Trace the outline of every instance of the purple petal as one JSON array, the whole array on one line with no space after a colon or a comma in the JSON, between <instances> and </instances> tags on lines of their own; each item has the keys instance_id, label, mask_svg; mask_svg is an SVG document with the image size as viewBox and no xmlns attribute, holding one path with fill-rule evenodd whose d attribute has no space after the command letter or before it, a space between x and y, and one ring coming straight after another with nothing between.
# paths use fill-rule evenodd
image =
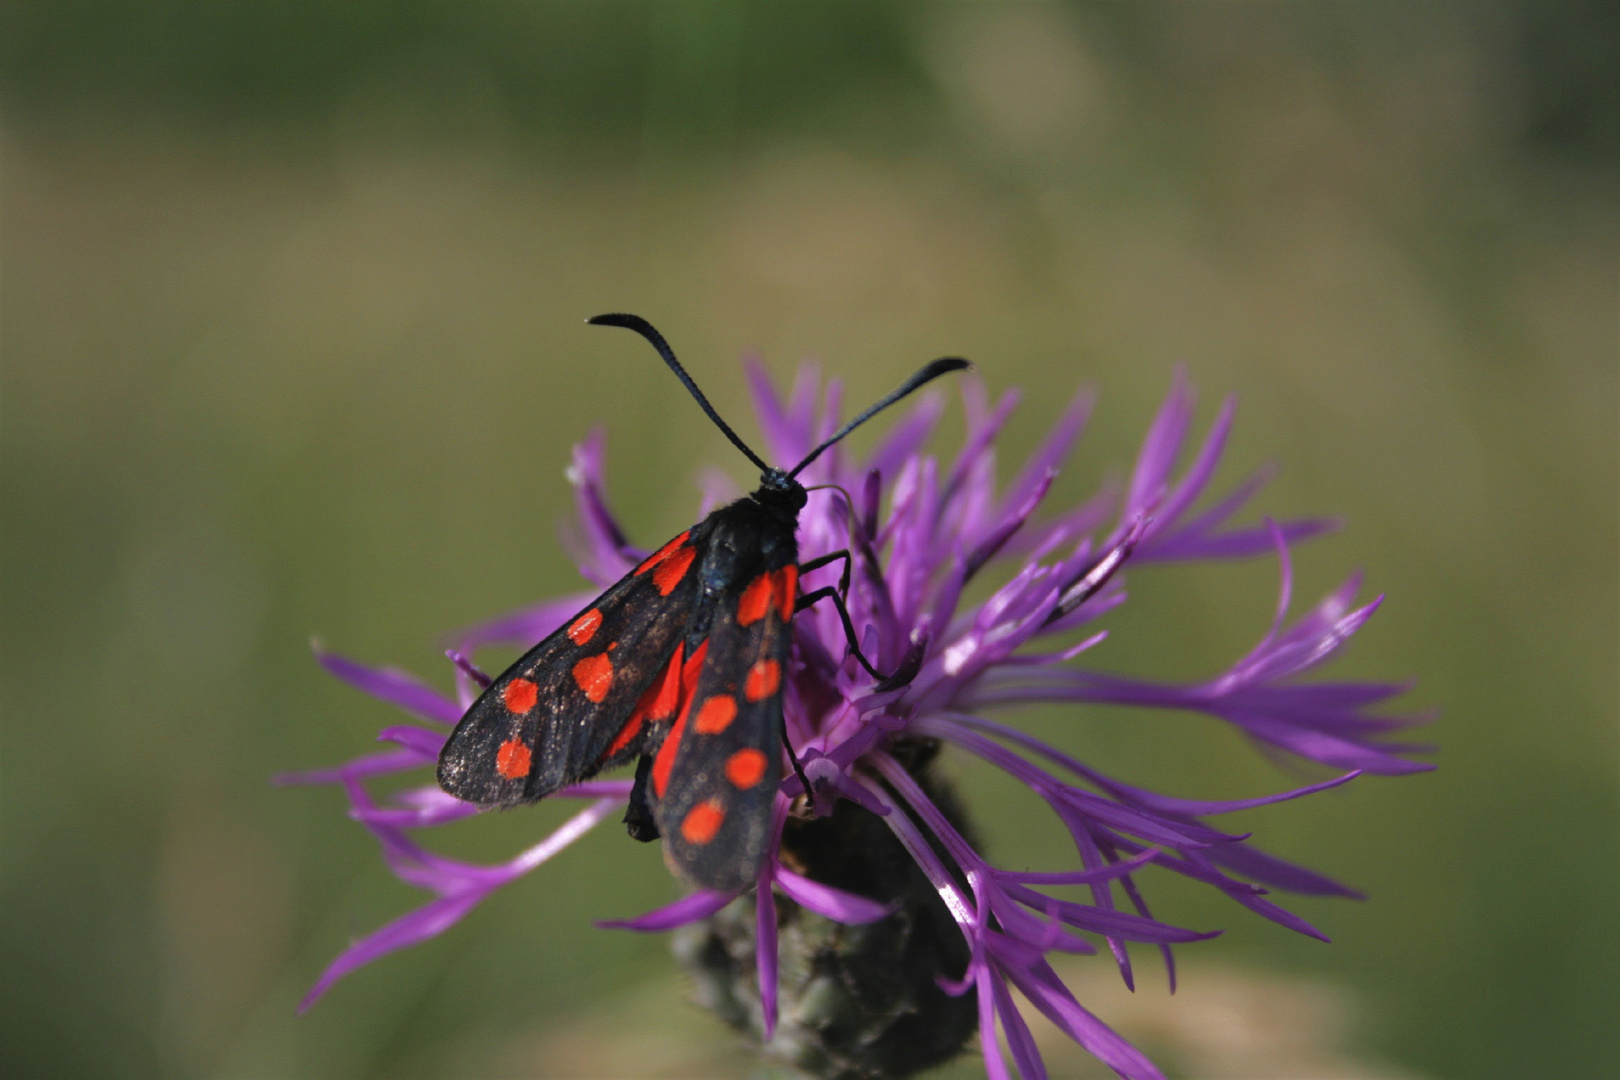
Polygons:
<instances>
[{"instance_id":1,"label":"purple petal","mask_svg":"<svg viewBox=\"0 0 1620 1080\"><path fill-rule=\"evenodd\" d=\"M280 773L272 777L272 783L278 786L296 786L333 784L420 768L425 764L421 755L413 751L402 750L360 757L338 767Z\"/></svg>"},{"instance_id":2,"label":"purple petal","mask_svg":"<svg viewBox=\"0 0 1620 1080\"><path fill-rule=\"evenodd\" d=\"M1026 501L1032 491L1043 484L1047 472L1055 472L1061 468L1076 440L1085 427L1096 401L1096 393L1089 388L1080 388L1071 400L1065 411L1039 448L1032 454L1002 497L1000 505L1004 508L1016 507Z\"/></svg>"},{"instance_id":3,"label":"purple petal","mask_svg":"<svg viewBox=\"0 0 1620 1080\"><path fill-rule=\"evenodd\" d=\"M977 998L982 1056L986 1066L987 1080L1011 1080L996 1037L996 998L994 986L1000 978L984 964L977 973Z\"/></svg>"},{"instance_id":4,"label":"purple petal","mask_svg":"<svg viewBox=\"0 0 1620 1080\"><path fill-rule=\"evenodd\" d=\"M1293 799L1341 785L1361 774L1361 770L1354 770L1342 776L1289 791L1248 800L1220 801L1187 800L1157 794L1105 776L1074 758L1010 726L972 716L957 714L948 719L934 718L924 722L942 738L954 739L953 728L969 727L997 735L1035 752L1058 764L1128 802L1162 813L1177 815L1217 814L1252 808Z\"/></svg>"},{"instance_id":5,"label":"purple petal","mask_svg":"<svg viewBox=\"0 0 1620 1080\"><path fill-rule=\"evenodd\" d=\"M1278 557L1279 567L1279 581L1278 598L1275 606L1273 623L1255 652L1262 652L1277 636L1285 622L1291 602L1293 587L1293 566L1287 542L1276 522L1268 516L1264 523Z\"/></svg>"},{"instance_id":6,"label":"purple petal","mask_svg":"<svg viewBox=\"0 0 1620 1080\"><path fill-rule=\"evenodd\" d=\"M1144 511L1159 499L1166 486L1191 420L1193 405L1185 365L1178 365L1174 372L1171 389L1143 441L1126 495L1124 513L1128 516Z\"/></svg>"},{"instance_id":7,"label":"purple petal","mask_svg":"<svg viewBox=\"0 0 1620 1080\"><path fill-rule=\"evenodd\" d=\"M436 827L477 815L481 811L478 806L445 796L445 802L392 808L356 807L351 809L350 816L364 824L396 829Z\"/></svg>"},{"instance_id":8,"label":"purple petal","mask_svg":"<svg viewBox=\"0 0 1620 1080\"><path fill-rule=\"evenodd\" d=\"M1395 755L1412 749L1398 745L1363 744L1315 731L1307 730L1268 718L1241 713L1222 713L1227 718L1251 735L1297 755L1335 767L1384 775L1400 775L1434 770L1432 763L1410 761Z\"/></svg>"},{"instance_id":9,"label":"purple petal","mask_svg":"<svg viewBox=\"0 0 1620 1080\"><path fill-rule=\"evenodd\" d=\"M1371 612L1371 604L1328 625L1325 619L1312 617L1307 630L1322 630L1321 636L1312 639L1300 633L1300 623L1284 632L1263 655L1211 682L1195 686L1157 684L1074 669L1011 667L989 670L955 699L957 707L975 708L1021 702L1091 702L1201 711L1232 723L1257 739L1331 766L1389 775L1431 770L1433 765L1405 760L1401 755L1422 752L1420 747L1366 741L1366 735L1422 722L1422 717L1370 718L1314 707L1309 687L1279 687L1256 685L1258 679L1293 675L1321 662L1337 649ZM1362 691L1347 691L1343 684L1329 684L1323 695L1329 702L1360 697L1373 698L1386 694L1390 687L1382 683Z\"/></svg>"},{"instance_id":10,"label":"purple petal","mask_svg":"<svg viewBox=\"0 0 1620 1080\"><path fill-rule=\"evenodd\" d=\"M478 686L480 690L488 688L493 682L493 678L479 668L466 656L454 648L445 649L445 654L452 662L460 674Z\"/></svg>"},{"instance_id":11,"label":"purple petal","mask_svg":"<svg viewBox=\"0 0 1620 1080\"><path fill-rule=\"evenodd\" d=\"M1126 876L1121 881L1121 885L1139 914L1145 918L1153 918L1149 909L1132 876ZM1169 944L1161 943L1158 947L1166 968L1169 992L1174 994L1176 989L1176 970L1172 948ZM1113 858L1117 853L1111 850L1108 854Z\"/></svg>"},{"instance_id":12,"label":"purple petal","mask_svg":"<svg viewBox=\"0 0 1620 1080\"><path fill-rule=\"evenodd\" d=\"M1248 844L1239 844L1219 847L1205 851L1205 858L1251 879L1272 887L1304 895L1339 896L1354 899L1366 899L1365 894L1344 884L1260 850Z\"/></svg>"},{"instance_id":13,"label":"purple petal","mask_svg":"<svg viewBox=\"0 0 1620 1080\"><path fill-rule=\"evenodd\" d=\"M882 816L889 812L869 794L864 786L851 780L833 756L823 754L811 747L803 755L802 766L816 798L816 813L818 817L830 815L837 797L842 796L858 803L872 813ZM784 780L784 793L791 796L801 789L796 777L790 776Z\"/></svg>"},{"instance_id":14,"label":"purple petal","mask_svg":"<svg viewBox=\"0 0 1620 1080\"><path fill-rule=\"evenodd\" d=\"M786 895L802 906L836 922L851 925L859 925L878 921L893 913L892 907L812 880L783 868L776 871L776 880Z\"/></svg>"},{"instance_id":15,"label":"purple petal","mask_svg":"<svg viewBox=\"0 0 1620 1080\"><path fill-rule=\"evenodd\" d=\"M977 853L948 820L939 808L904 767L887 753L875 752L868 757L869 762L920 818L962 870L970 875L985 865ZM920 864L924 861L913 851Z\"/></svg>"},{"instance_id":16,"label":"purple petal","mask_svg":"<svg viewBox=\"0 0 1620 1080\"><path fill-rule=\"evenodd\" d=\"M1310 708L1351 709L1378 703L1409 692L1416 685L1412 680L1378 683L1343 683L1319 682L1304 684L1275 686L1267 688L1267 694L1276 706L1292 710Z\"/></svg>"},{"instance_id":17,"label":"purple petal","mask_svg":"<svg viewBox=\"0 0 1620 1080\"><path fill-rule=\"evenodd\" d=\"M378 741L391 742L419 755L424 762L437 761L447 737L442 733L405 725L382 728L377 737Z\"/></svg>"},{"instance_id":18,"label":"purple petal","mask_svg":"<svg viewBox=\"0 0 1620 1080\"><path fill-rule=\"evenodd\" d=\"M882 474L892 474L928 439L939 420L944 408L944 396L931 390L925 394L904 420L892 427L869 456L861 470L864 474L875 470Z\"/></svg>"},{"instance_id":19,"label":"purple petal","mask_svg":"<svg viewBox=\"0 0 1620 1080\"><path fill-rule=\"evenodd\" d=\"M1382 596L1359 609L1348 610L1360 581L1356 575L1286 629L1281 626L1291 591L1291 567L1286 555L1286 545L1270 524L1274 543L1281 545L1281 580L1277 613L1270 629L1257 645L1224 675L1208 684L1209 693L1229 693L1244 686L1282 679L1301 672L1320 663L1340 647L1367 620L1380 604Z\"/></svg>"},{"instance_id":20,"label":"purple petal","mask_svg":"<svg viewBox=\"0 0 1620 1080\"><path fill-rule=\"evenodd\" d=\"M505 865L515 875L527 873L545 862L588 832L603 820L622 808L622 797L613 796L600 799L573 815L542 841L523 852Z\"/></svg>"},{"instance_id":21,"label":"purple petal","mask_svg":"<svg viewBox=\"0 0 1620 1080\"><path fill-rule=\"evenodd\" d=\"M719 506L729 504L745 494L730 475L717 468L707 467L699 471L698 484L702 497L698 517L699 521Z\"/></svg>"},{"instance_id":22,"label":"purple petal","mask_svg":"<svg viewBox=\"0 0 1620 1080\"><path fill-rule=\"evenodd\" d=\"M591 604L598 593L577 593L569 596L524 608L466 628L454 636L460 651L467 653L488 645L515 645L526 650L550 635Z\"/></svg>"},{"instance_id":23,"label":"purple petal","mask_svg":"<svg viewBox=\"0 0 1620 1080\"><path fill-rule=\"evenodd\" d=\"M1326 943L1330 943L1330 938L1303 918L1262 897L1258 893L1231 889L1223 889L1234 901L1265 918L1297 933L1308 936Z\"/></svg>"},{"instance_id":24,"label":"purple petal","mask_svg":"<svg viewBox=\"0 0 1620 1080\"><path fill-rule=\"evenodd\" d=\"M1172 536L1205 536L1224 523L1248 504L1256 494L1276 476L1278 469L1274 464L1267 464L1254 471L1231 491L1174 532ZM1154 543L1158 543L1173 537L1166 537Z\"/></svg>"},{"instance_id":25,"label":"purple petal","mask_svg":"<svg viewBox=\"0 0 1620 1080\"><path fill-rule=\"evenodd\" d=\"M1340 786L1363 774L1357 770L1317 783L1265 796L1239 800L1194 800L1162 795L1115 781L1109 781L1109 786L1132 802L1163 813L1194 816L1225 814L1289 801Z\"/></svg>"},{"instance_id":26,"label":"purple petal","mask_svg":"<svg viewBox=\"0 0 1620 1080\"><path fill-rule=\"evenodd\" d=\"M738 894L708 890L700 890L673 903L631 919L598 921L595 925L605 929L623 929L641 932L662 932L705 919L717 912L736 898Z\"/></svg>"},{"instance_id":27,"label":"purple petal","mask_svg":"<svg viewBox=\"0 0 1620 1080\"><path fill-rule=\"evenodd\" d=\"M1072 885L1093 884L1118 879L1154 861L1158 849L1150 848L1139 855L1127 860L1090 870L1063 872L1030 872L994 871L995 878L1027 885Z\"/></svg>"},{"instance_id":28,"label":"purple petal","mask_svg":"<svg viewBox=\"0 0 1620 1080\"><path fill-rule=\"evenodd\" d=\"M990 451L990 445L1020 401L1021 395L1016 391L1010 390L1004 393L993 412L974 427L948 473L941 498L941 505L948 504L966 480L969 473ZM962 382L964 397L974 390L982 394L982 385L975 387L979 380L964 378Z\"/></svg>"},{"instance_id":29,"label":"purple petal","mask_svg":"<svg viewBox=\"0 0 1620 1080\"><path fill-rule=\"evenodd\" d=\"M1212 939L1221 935L1220 931L1198 932L1120 911L1068 901L1060 901L1023 886L1008 882L1004 888L1009 897L1036 910L1055 912L1062 921L1081 930L1123 940L1151 943L1181 943Z\"/></svg>"},{"instance_id":30,"label":"purple petal","mask_svg":"<svg viewBox=\"0 0 1620 1080\"><path fill-rule=\"evenodd\" d=\"M991 559L1013 535L1021 529L1049 490L1057 474L1056 468L1049 468L1047 472L1029 487L1022 500L980 541L966 561L966 577L971 577Z\"/></svg>"},{"instance_id":31,"label":"purple petal","mask_svg":"<svg viewBox=\"0 0 1620 1080\"><path fill-rule=\"evenodd\" d=\"M1174 525L1180 517L1199 497L1211 478L1217 466L1230 430L1236 407L1235 397L1229 396L1225 401L1195 459L1181 479L1158 507L1155 532L1166 531Z\"/></svg>"},{"instance_id":32,"label":"purple petal","mask_svg":"<svg viewBox=\"0 0 1620 1080\"><path fill-rule=\"evenodd\" d=\"M597 584L605 586L629 572L641 556L629 546L621 528L607 506L605 492L605 433L599 425L591 431L584 442L576 444L566 476L574 488L578 521L576 560L587 577Z\"/></svg>"},{"instance_id":33,"label":"purple petal","mask_svg":"<svg viewBox=\"0 0 1620 1080\"><path fill-rule=\"evenodd\" d=\"M1004 665L1033 666L1048 666L1063 663L1095 647L1109 637L1109 631L1100 631L1059 653L1019 653L1007 657L1000 662Z\"/></svg>"},{"instance_id":34,"label":"purple petal","mask_svg":"<svg viewBox=\"0 0 1620 1080\"><path fill-rule=\"evenodd\" d=\"M388 924L351 945L332 962L300 1002L299 1013L305 1012L337 981L350 972L391 952L423 942L442 933L458 922L488 894L487 890L470 890L458 895L441 897Z\"/></svg>"},{"instance_id":35,"label":"purple petal","mask_svg":"<svg viewBox=\"0 0 1620 1080\"><path fill-rule=\"evenodd\" d=\"M877 533L882 493L882 478L885 472L876 468L870 468L864 478L861 494L857 536L865 541L866 546L865 550L870 550L870 545ZM876 559L872 559L873 566L876 567Z\"/></svg>"},{"instance_id":36,"label":"purple petal","mask_svg":"<svg viewBox=\"0 0 1620 1080\"><path fill-rule=\"evenodd\" d=\"M1009 968L1006 973L1023 995L1057 1026L1090 1053L1128 1080L1164 1080L1163 1074L1142 1054L1096 1017L1080 1006L1049 966L1044 962L1029 969Z\"/></svg>"},{"instance_id":37,"label":"purple petal","mask_svg":"<svg viewBox=\"0 0 1620 1080\"><path fill-rule=\"evenodd\" d=\"M967 904L955 879L928 841L907 814L899 812L890 795L883 788L869 783L868 789L876 800L889 809L883 820L902 844L939 894L953 918L963 930L971 945L974 939L972 929L975 925L975 915Z\"/></svg>"},{"instance_id":38,"label":"purple petal","mask_svg":"<svg viewBox=\"0 0 1620 1080\"><path fill-rule=\"evenodd\" d=\"M1263 917L1287 928L1326 942L1328 938L1304 920L1260 897L1260 887L1222 875L1201 853L1194 853L1183 859L1161 852L1154 861L1160 866L1201 882L1214 886L1235 901ZM1136 848L1127 840L1115 841L1120 848L1129 851Z\"/></svg>"},{"instance_id":39,"label":"purple petal","mask_svg":"<svg viewBox=\"0 0 1620 1080\"><path fill-rule=\"evenodd\" d=\"M459 720L463 710L453 701L424 684L408 673L396 668L373 668L325 651L318 642L311 645L317 661L332 674L367 694L434 722L452 725Z\"/></svg>"},{"instance_id":40,"label":"purple petal","mask_svg":"<svg viewBox=\"0 0 1620 1080\"><path fill-rule=\"evenodd\" d=\"M1006 936L1026 944L1032 951L1033 958L1054 950L1081 955L1093 955L1098 951L1089 941L1078 936L1064 925L1056 910L1057 900L1053 898L1039 908L1040 919L1032 910L1013 899L1005 890L1005 880L1000 871L992 871L990 880L980 892L988 901Z\"/></svg>"},{"instance_id":41,"label":"purple petal","mask_svg":"<svg viewBox=\"0 0 1620 1080\"><path fill-rule=\"evenodd\" d=\"M778 957L777 920L774 895L771 885L772 873L771 859L767 859L762 865L756 891L756 967L762 1014L764 1041L768 1043L773 1037L778 1015Z\"/></svg>"},{"instance_id":42,"label":"purple petal","mask_svg":"<svg viewBox=\"0 0 1620 1080\"><path fill-rule=\"evenodd\" d=\"M1047 1074L1033 1037L1006 988L1004 981L998 978L990 980L990 988L994 997L994 1003L1016 1067L1024 1080L1046 1080Z\"/></svg>"},{"instance_id":43,"label":"purple petal","mask_svg":"<svg viewBox=\"0 0 1620 1080\"><path fill-rule=\"evenodd\" d=\"M1111 516L1118 493L1111 482L1084 504L1054 519L1011 543L1012 548L1028 554L1032 558L1043 556L1055 548L1085 536L1100 527Z\"/></svg>"},{"instance_id":44,"label":"purple petal","mask_svg":"<svg viewBox=\"0 0 1620 1080\"><path fill-rule=\"evenodd\" d=\"M1135 556L1141 562L1160 562L1239 558L1260 554L1271 547L1271 538L1264 527L1237 530L1212 536L1196 535L1189 529L1179 530L1170 535L1155 538ZM1340 530L1344 526L1341 518L1310 518L1282 523L1282 532L1290 545Z\"/></svg>"},{"instance_id":45,"label":"purple petal","mask_svg":"<svg viewBox=\"0 0 1620 1080\"><path fill-rule=\"evenodd\" d=\"M816 426L817 403L822 383L819 365L812 363L803 363L796 369L792 391L788 404L789 424L804 432L806 439L806 451L822 438L830 435L837 425L836 407L830 408L819 431ZM827 398L830 403L836 395L837 379L829 379L827 387Z\"/></svg>"},{"instance_id":46,"label":"purple petal","mask_svg":"<svg viewBox=\"0 0 1620 1080\"><path fill-rule=\"evenodd\" d=\"M1109 544L1096 560L1075 577L1062 591L1045 622L1054 629L1063 624L1058 621L1095 598L1099 600L1102 592L1130 557L1150 526L1150 518L1144 513L1139 512L1119 531L1117 539Z\"/></svg>"},{"instance_id":47,"label":"purple petal","mask_svg":"<svg viewBox=\"0 0 1620 1080\"><path fill-rule=\"evenodd\" d=\"M745 362L745 371L757 419L770 458L784 463L782 467L800 460L811 449L813 433L812 428L815 388L819 383L819 372L811 365L801 366L796 380L791 404L785 405L778 396L768 374L759 362L751 358Z\"/></svg>"},{"instance_id":48,"label":"purple petal","mask_svg":"<svg viewBox=\"0 0 1620 1080\"><path fill-rule=\"evenodd\" d=\"M1064 813L1060 807L1059 814L1069 828L1085 867L1097 867L1105 863L1092 823L1074 820L1072 815ZM1126 941L1119 936L1110 934L1105 938L1122 980L1128 990L1135 991L1133 968ZM1115 908L1111 884L1099 884L1090 886L1096 910L1112 914ZM1042 894L1034 894L1045 901L1044 908L1050 918L1064 920L1066 914L1061 904L1053 901ZM1033 901L1010 888L1007 894L1016 899L1024 899L1027 904Z\"/></svg>"},{"instance_id":49,"label":"purple petal","mask_svg":"<svg viewBox=\"0 0 1620 1080\"><path fill-rule=\"evenodd\" d=\"M1197 824L1155 817L1062 783L1025 759L983 736L955 724L927 718L913 721L912 728L916 732L948 740L1004 770L1052 803L1062 802L1088 817L1151 842L1178 847L1231 841L1233 836Z\"/></svg>"},{"instance_id":50,"label":"purple petal","mask_svg":"<svg viewBox=\"0 0 1620 1080\"><path fill-rule=\"evenodd\" d=\"M372 830L384 844L384 854L397 875L408 882L444 893L463 887L468 882L503 884L532 871L565 849L606 818L623 807L620 798L602 798L577 812L543 839L505 863L489 866L465 863L434 854L396 835L389 836L386 830ZM351 799L357 794L351 787Z\"/></svg>"}]
</instances>

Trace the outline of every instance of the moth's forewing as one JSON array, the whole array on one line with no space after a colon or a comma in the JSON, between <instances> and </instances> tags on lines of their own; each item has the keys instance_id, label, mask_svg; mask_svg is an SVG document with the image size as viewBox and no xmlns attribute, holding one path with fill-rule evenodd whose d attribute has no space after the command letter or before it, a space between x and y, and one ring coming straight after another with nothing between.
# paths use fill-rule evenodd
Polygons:
<instances>
[{"instance_id":1,"label":"moth's forewing","mask_svg":"<svg viewBox=\"0 0 1620 1080\"><path fill-rule=\"evenodd\" d=\"M505 671L468 709L442 750L437 774L440 787L455 797L484 806L509 806L532 802L597 772L641 699L683 641L700 590L696 568L703 562L707 521L670 542Z\"/></svg>"},{"instance_id":2,"label":"moth's forewing","mask_svg":"<svg viewBox=\"0 0 1620 1080\"><path fill-rule=\"evenodd\" d=\"M792 646L791 623L797 573L794 563L755 573L720 598L709 622L706 657L691 697L656 758L651 775L655 813L670 864L677 874L697 887L739 891L753 882L770 839L771 811L782 773L782 699Z\"/></svg>"}]
</instances>

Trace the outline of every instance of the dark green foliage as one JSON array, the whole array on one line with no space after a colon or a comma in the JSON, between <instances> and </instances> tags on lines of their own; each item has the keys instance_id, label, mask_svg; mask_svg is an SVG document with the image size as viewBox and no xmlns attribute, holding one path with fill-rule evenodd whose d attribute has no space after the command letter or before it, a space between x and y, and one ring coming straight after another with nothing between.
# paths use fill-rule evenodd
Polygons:
<instances>
[{"instance_id":1,"label":"dark green foliage","mask_svg":"<svg viewBox=\"0 0 1620 1080\"><path fill-rule=\"evenodd\" d=\"M429 111L460 95L482 96L521 139L542 145L640 143L648 136L674 153L722 145L735 133L810 124L848 99L924 83L896 4L845 1L813 4L663 4L629 0L543 4L428 0L312 5L185 2L115 5L78 2L9 4L0 17L0 84L10 104L49 116L69 111L162 114L216 123L268 125L294 130L329 120L357 94L370 94L411 111Z\"/></svg>"}]
</instances>

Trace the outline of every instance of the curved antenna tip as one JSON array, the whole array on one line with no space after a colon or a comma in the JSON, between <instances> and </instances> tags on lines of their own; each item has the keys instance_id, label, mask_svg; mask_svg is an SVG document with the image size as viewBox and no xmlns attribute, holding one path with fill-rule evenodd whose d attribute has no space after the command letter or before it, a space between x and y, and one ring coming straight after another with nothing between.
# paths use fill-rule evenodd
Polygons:
<instances>
[{"instance_id":1,"label":"curved antenna tip","mask_svg":"<svg viewBox=\"0 0 1620 1080\"><path fill-rule=\"evenodd\" d=\"M604 313L587 319L586 324L610 326L632 330L649 342L710 419L734 445L764 473L772 470L722 419L679 362L665 338L645 318L627 313Z\"/></svg>"},{"instance_id":2,"label":"curved antenna tip","mask_svg":"<svg viewBox=\"0 0 1620 1080\"><path fill-rule=\"evenodd\" d=\"M973 368L968 361L960 357L942 357L931 362L916 372L898 388L871 406L814 449L787 474L791 478L795 477L824 451L842 439L873 416L940 376L952 372Z\"/></svg>"}]
</instances>

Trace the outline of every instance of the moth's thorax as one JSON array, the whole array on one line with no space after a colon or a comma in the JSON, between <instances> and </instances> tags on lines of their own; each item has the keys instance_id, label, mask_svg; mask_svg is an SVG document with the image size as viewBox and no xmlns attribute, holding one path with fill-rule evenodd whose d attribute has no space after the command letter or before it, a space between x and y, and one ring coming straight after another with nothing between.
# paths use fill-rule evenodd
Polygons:
<instances>
[{"instance_id":1,"label":"moth's thorax","mask_svg":"<svg viewBox=\"0 0 1620 1080\"><path fill-rule=\"evenodd\" d=\"M721 587L731 583L743 582L759 573L797 562L796 526L797 513L780 504L759 501L757 493L715 510L705 524L708 528L708 544L703 571L706 586Z\"/></svg>"}]
</instances>

